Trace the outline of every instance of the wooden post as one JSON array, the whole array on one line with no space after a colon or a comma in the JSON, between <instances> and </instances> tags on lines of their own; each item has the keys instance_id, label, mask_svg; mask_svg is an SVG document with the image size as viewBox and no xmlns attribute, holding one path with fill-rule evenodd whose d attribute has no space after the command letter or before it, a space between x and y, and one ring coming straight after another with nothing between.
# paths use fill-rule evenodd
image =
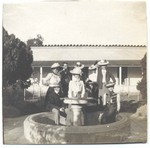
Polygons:
<instances>
[{"instance_id":1,"label":"wooden post","mask_svg":"<svg viewBox=\"0 0 150 148\"><path fill-rule=\"evenodd\" d=\"M123 84L122 83L122 67L119 67L119 85Z\"/></svg>"},{"instance_id":2,"label":"wooden post","mask_svg":"<svg viewBox=\"0 0 150 148\"><path fill-rule=\"evenodd\" d=\"M40 69L40 83L38 84L42 85L43 72L43 68L41 66Z\"/></svg>"}]
</instances>

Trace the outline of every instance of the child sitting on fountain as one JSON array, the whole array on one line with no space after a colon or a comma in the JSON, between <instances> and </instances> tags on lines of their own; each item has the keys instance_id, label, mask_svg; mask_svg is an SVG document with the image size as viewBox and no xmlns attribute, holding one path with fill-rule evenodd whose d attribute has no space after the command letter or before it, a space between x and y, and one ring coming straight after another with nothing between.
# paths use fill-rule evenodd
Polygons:
<instances>
[{"instance_id":1,"label":"child sitting on fountain","mask_svg":"<svg viewBox=\"0 0 150 148\"><path fill-rule=\"evenodd\" d=\"M106 86L108 90L108 92L104 94L103 105L105 106L104 111L104 113L102 114L100 114L99 118L99 122L100 120L101 124L105 124L115 122L116 120L116 116L120 109L120 95L114 92L114 87L115 83L109 82L111 83L106 84Z\"/></svg>"},{"instance_id":2,"label":"child sitting on fountain","mask_svg":"<svg viewBox=\"0 0 150 148\"><path fill-rule=\"evenodd\" d=\"M85 96L85 87L83 81L81 79L82 72L80 68L75 68L71 71L70 72L72 75L72 79L69 83L68 98L75 98L77 99L86 97Z\"/></svg>"}]
</instances>

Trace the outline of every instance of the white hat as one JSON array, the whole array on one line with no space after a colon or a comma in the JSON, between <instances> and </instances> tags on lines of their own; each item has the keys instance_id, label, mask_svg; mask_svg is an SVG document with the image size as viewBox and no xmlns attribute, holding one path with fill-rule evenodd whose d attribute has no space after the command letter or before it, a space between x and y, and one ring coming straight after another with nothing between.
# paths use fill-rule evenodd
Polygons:
<instances>
[{"instance_id":1,"label":"white hat","mask_svg":"<svg viewBox=\"0 0 150 148\"><path fill-rule=\"evenodd\" d=\"M90 65L88 69L90 70L93 70L97 68L97 66L93 64L91 66Z\"/></svg>"},{"instance_id":2,"label":"white hat","mask_svg":"<svg viewBox=\"0 0 150 148\"><path fill-rule=\"evenodd\" d=\"M109 61L105 60L100 60L98 63L98 65L102 66L110 64L109 63Z\"/></svg>"},{"instance_id":3,"label":"white hat","mask_svg":"<svg viewBox=\"0 0 150 148\"><path fill-rule=\"evenodd\" d=\"M74 68L74 69L70 71L70 73L75 74L82 75L82 72L80 68Z\"/></svg>"},{"instance_id":4,"label":"white hat","mask_svg":"<svg viewBox=\"0 0 150 148\"><path fill-rule=\"evenodd\" d=\"M77 62L75 66L75 68L79 68L83 69L84 67L84 65L79 62Z\"/></svg>"},{"instance_id":5,"label":"white hat","mask_svg":"<svg viewBox=\"0 0 150 148\"><path fill-rule=\"evenodd\" d=\"M51 67L51 69L61 67L59 63L54 63Z\"/></svg>"},{"instance_id":6,"label":"white hat","mask_svg":"<svg viewBox=\"0 0 150 148\"><path fill-rule=\"evenodd\" d=\"M111 82L110 82L107 84L106 85L107 88L112 87L114 87L115 83Z\"/></svg>"}]
</instances>

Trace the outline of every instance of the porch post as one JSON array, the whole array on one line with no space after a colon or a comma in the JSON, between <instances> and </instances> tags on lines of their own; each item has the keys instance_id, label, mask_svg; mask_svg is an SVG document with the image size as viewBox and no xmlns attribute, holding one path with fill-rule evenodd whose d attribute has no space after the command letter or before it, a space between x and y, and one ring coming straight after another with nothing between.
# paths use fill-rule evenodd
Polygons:
<instances>
[{"instance_id":1,"label":"porch post","mask_svg":"<svg viewBox=\"0 0 150 148\"><path fill-rule=\"evenodd\" d=\"M43 69L44 68L40 67L40 83L38 84L42 85L42 81L43 73Z\"/></svg>"},{"instance_id":2,"label":"porch post","mask_svg":"<svg viewBox=\"0 0 150 148\"><path fill-rule=\"evenodd\" d=\"M119 67L119 85L123 84L122 83L122 67Z\"/></svg>"}]
</instances>

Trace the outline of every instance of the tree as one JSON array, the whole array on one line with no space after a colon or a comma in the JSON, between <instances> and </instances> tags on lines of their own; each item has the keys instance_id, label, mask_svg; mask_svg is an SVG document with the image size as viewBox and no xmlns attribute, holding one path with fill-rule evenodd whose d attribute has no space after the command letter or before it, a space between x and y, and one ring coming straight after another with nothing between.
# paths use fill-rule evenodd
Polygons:
<instances>
[{"instance_id":1,"label":"tree","mask_svg":"<svg viewBox=\"0 0 150 148\"><path fill-rule=\"evenodd\" d=\"M142 99L146 101L147 101L147 55L146 53L141 61L142 71L142 78L140 82L138 82L137 87L137 88L140 92L142 96Z\"/></svg>"},{"instance_id":2,"label":"tree","mask_svg":"<svg viewBox=\"0 0 150 148\"><path fill-rule=\"evenodd\" d=\"M27 41L27 45L30 49L31 46L42 46L43 44L43 40L44 40L40 34L39 35L38 33L37 38L30 39Z\"/></svg>"},{"instance_id":3,"label":"tree","mask_svg":"<svg viewBox=\"0 0 150 148\"><path fill-rule=\"evenodd\" d=\"M20 40L21 39L16 38L14 34L9 35L7 31L3 28L3 86L5 87L12 84L16 83L17 80L26 81L30 76L32 72L32 67L31 65L33 61L33 58L31 50L25 43Z\"/></svg>"}]
</instances>

